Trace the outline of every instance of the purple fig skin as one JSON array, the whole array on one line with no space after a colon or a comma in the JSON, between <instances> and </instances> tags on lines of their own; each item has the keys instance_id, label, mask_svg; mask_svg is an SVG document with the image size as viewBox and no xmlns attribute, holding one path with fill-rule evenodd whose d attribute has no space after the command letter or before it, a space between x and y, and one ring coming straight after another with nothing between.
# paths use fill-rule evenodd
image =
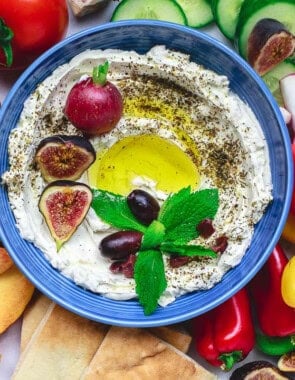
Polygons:
<instances>
[{"instance_id":1,"label":"purple fig skin","mask_svg":"<svg viewBox=\"0 0 295 380\"><path fill-rule=\"evenodd\" d=\"M57 251L61 248L64 243L70 239L70 238L84 219L90 207L92 200L92 192L89 186L83 183L66 180L61 180L59 181L54 181L45 187L40 197L38 206L40 211L44 218L52 236L56 243Z\"/></svg>"},{"instance_id":2,"label":"purple fig skin","mask_svg":"<svg viewBox=\"0 0 295 380\"><path fill-rule=\"evenodd\" d=\"M264 75L279 63L294 53L295 45L295 37L288 31L284 25L276 20L267 18L259 21L257 23L250 34L248 42L248 61L252 67L256 70L259 75Z\"/></svg>"},{"instance_id":3,"label":"purple fig skin","mask_svg":"<svg viewBox=\"0 0 295 380\"><path fill-rule=\"evenodd\" d=\"M82 174L96 159L96 153L91 143L86 138L79 136L55 135L43 139L38 145L35 156L35 160L45 181L50 182L63 179L70 180L76 180L80 178Z\"/></svg>"}]
</instances>

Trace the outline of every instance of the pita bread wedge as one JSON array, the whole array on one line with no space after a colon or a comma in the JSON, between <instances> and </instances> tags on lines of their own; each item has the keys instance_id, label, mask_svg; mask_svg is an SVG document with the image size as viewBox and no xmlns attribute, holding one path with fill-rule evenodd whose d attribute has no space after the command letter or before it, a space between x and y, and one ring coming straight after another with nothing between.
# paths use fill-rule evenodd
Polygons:
<instances>
[{"instance_id":1,"label":"pita bread wedge","mask_svg":"<svg viewBox=\"0 0 295 380\"><path fill-rule=\"evenodd\" d=\"M7 270L12 267L13 263L13 262L8 254L7 250L4 248L0 246L0 274L4 273Z\"/></svg>"},{"instance_id":2,"label":"pita bread wedge","mask_svg":"<svg viewBox=\"0 0 295 380\"><path fill-rule=\"evenodd\" d=\"M41 321L45 314L49 306L53 303L50 299L38 292L36 292L27 307L23 315L23 318L21 334L21 352L23 352L25 348L32 336L38 325ZM166 326L150 328L148 330L153 334L165 341L174 346L178 349L186 353L188 350L192 339L188 332L181 327L177 325L173 325L169 326Z\"/></svg>"},{"instance_id":3,"label":"pita bread wedge","mask_svg":"<svg viewBox=\"0 0 295 380\"><path fill-rule=\"evenodd\" d=\"M22 353L32 337L39 324L45 316L48 309L53 303L50 299L38 292L36 292L32 298L24 312L23 316L21 334L21 340L20 349Z\"/></svg>"},{"instance_id":4,"label":"pita bread wedge","mask_svg":"<svg viewBox=\"0 0 295 380\"><path fill-rule=\"evenodd\" d=\"M13 323L20 317L31 298L34 291L34 287L18 269L13 265L12 267L0 275L0 334L3 332Z\"/></svg>"},{"instance_id":5,"label":"pita bread wedge","mask_svg":"<svg viewBox=\"0 0 295 380\"><path fill-rule=\"evenodd\" d=\"M105 338L85 372L82 376L80 380L112 380L116 379L125 380L169 380L192 380L196 379L201 380L212 380L218 378L202 367L192 359L177 349L154 336L147 331L142 329L129 328L111 327Z\"/></svg>"},{"instance_id":6,"label":"pita bread wedge","mask_svg":"<svg viewBox=\"0 0 295 380\"><path fill-rule=\"evenodd\" d=\"M14 380L72 380L79 379L82 372L89 364L94 354L104 338L109 326L93 322L72 313L54 304L51 312L45 317L42 320L22 355L12 378Z\"/></svg>"},{"instance_id":7,"label":"pita bread wedge","mask_svg":"<svg viewBox=\"0 0 295 380\"><path fill-rule=\"evenodd\" d=\"M189 349L192 339L192 338L188 333L188 332L178 326L174 325L170 326L166 326L150 328L148 329L149 331L150 332L166 342L167 342L178 349L179 350L185 353L187 353Z\"/></svg>"}]
</instances>

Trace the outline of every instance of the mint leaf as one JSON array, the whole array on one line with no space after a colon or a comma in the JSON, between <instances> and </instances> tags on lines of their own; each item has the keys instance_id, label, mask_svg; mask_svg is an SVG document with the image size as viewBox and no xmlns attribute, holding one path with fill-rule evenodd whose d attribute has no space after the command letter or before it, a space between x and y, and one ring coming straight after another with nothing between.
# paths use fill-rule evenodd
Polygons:
<instances>
[{"instance_id":1,"label":"mint leaf","mask_svg":"<svg viewBox=\"0 0 295 380\"><path fill-rule=\"evenodd\" d=\"M185 245L172 243L168 242L165 242L160 245L160 249L162 253L173 253L177 254L181 256L191 256L189 257L202 256L215 258L219 256L212 250L208 248L202 246L196 245Z\"/></svg>"},{"instance_id":2,"label":"mint leaf","mask_svg":"<svg viewBox=\"0 0 295 380\"><path fill-rule=\"evenodd\" d=\"M165 201L161 207L158 218L159 222L160 221L167 226L168 226L169 222L170 212L174 210L177 206L177 204L178 204L187 200L191 193L191 189L192 188L188 187L186 188L182 188L179 192L171 194Z\"/></svg>"},{"instance_id":3,"label":"mint leaf","mask_svg":"<svg viewBox=\"0 0 295 380\"><path fill-rule=\"evenodd\" d=\"M160 245L164 238L165 234L165 228L163 224L156 220L154 220L147 228L146 232L144 234L141 246L141 250L144 250L156 248Z\"/></svg>"},{"instance_id":4,"label":"mint leaf","mask_svg":"<svg viewBox=\"0 0 295 380\"><path fill-rule=\"evenodd\" d=\"M130 210L127 203L126 197L106 191L98 189L94 189L96 190L92 190L93 194L93 198L91 206L95 211L98 216L105 222L119 229L135 230L139 231L143 233L146 231L146 227L137 221L137 220Z\"/></svg>"},{"instance_id":5,"label":"mint leaf","mask_svg":"<svg viewBox=\"0 0 295 380\"><path fill-rule=\"evenodd\" d=\"M203 220L207 218L214 219L216 213L219 205L218 196L218 189L207 189L198 191L188 194L186 189L182 189L180 192L168 198L168 206L164 202L163 210L160 214L158 219L166 227L165 241L171 241L183 244L190 241L198 236L198 232L196 226Z\"/></svg>"},{"instance_id":6,"label":"mint leaf","mask_svg":"<svg viewBox=\"0 0 295 380\"><path fill-rule=\"evenodd\" d=\"M144 309L144 314L149 315L153 313L157 307L158 301L161 295L167 287L167 282L165 277L165 273L163 259L161 252L157 250L148 250L144 251L140 251L138 255L135 263L134 272L134 277L136 284L136 292L138 296L140 302Z\"/></svg>"}]
</instances>

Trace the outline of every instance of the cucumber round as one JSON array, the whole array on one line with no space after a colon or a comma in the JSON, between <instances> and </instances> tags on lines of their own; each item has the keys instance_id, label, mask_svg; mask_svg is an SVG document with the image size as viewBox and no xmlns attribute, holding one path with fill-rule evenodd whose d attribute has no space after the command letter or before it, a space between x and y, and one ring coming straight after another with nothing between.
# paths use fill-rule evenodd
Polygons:
<instances>
[{"instance_id":1,"label":"cucumber round","mask_svg":"<svg viewBox=\"0 0 295 380\"><path fill-rule=\"evenodd\" d=\"M176 0L183 10L186 16L188 22L188 26L196 28L200 28L206 26L215 20L214 19L212 11L210 1L206 0Z\"/></svg>"},{"instance_id":2,"label":"cucumber round","mask_svg":"<svg viewBox=\"0 0 295 380\"><path fill-rule=\"evenodd\" d=\"M292 59L286 59L286 60L280 63L274 68L263 76L262 77L262 78L272 93L274 97L280 106L283 106L283 99L281 94L279 82L280 80L281 79L287 75L295 72L295 62L292 62Z\"/></svg>"},{"instance_id":3,"label":"cucumber round","mask_svg":"<svg viewBox=\"0 0 295 380\"><path fill-rule=\"evenodd\" d=\"M153 19L173 22L178 24L187 25L187 19L180 5L176 1L172 0L122 0L115 9L111 18L111 21L114 21L130 19Z\"/></svg>"},{"instance_id":4,"label":"cucumber round","mask_svg":"<svg viewBox=\"0 0 295 380\"><path fill-rule=\"evenodd\" d=\"M241 7L244 0L212 0L212 10L216 23L220 30L228 39L233 40L235 36L235 33Z\"/></svg>"},{"instance_id":5,"label":"cucumber round","mask_svg":"<svg viewBox=\"0 0 295 380\"><path fill-rule=\"evenodd\" d=\"M272 18L282 23L291 33L295 33L295 0L245 0L242 5L239 16L236 32L236 44L239 51L240 55L247 59L247 46L249 35L258 21L265 18Z\"/></svg>"}]
</instances>

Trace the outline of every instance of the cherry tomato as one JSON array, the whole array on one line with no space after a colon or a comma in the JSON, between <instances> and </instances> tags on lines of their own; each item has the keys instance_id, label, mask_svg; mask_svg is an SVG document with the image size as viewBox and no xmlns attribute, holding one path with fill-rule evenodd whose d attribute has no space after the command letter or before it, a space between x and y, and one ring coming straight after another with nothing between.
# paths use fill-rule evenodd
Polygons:
<instances>
[{"instance_id":1,"label":"cherry tomato","mask_svg":"<svg viewBox=\"0 0 295 380\"><path fill-rule=\"evenodd\" d=\"M18 69L23 68L33 61L39 55L63 38L66 32L68 24L68 12L66 0L2 0L0 4L0 69L9 69L7 68Z\"/></svg>"},{"instance_id":2,"label":"cherry tomato","mask_svg":"<svg viewBox=\"0 0 295 380\"><path fill-rule=\"evenodd\" d=\"M284 301L287 305L291 307L295 307L295 280L294 282L295 274L295 256L293 256L285 267L282 276L281 282L281 286L282 296Z\"/></svg>"}]
</instances>

